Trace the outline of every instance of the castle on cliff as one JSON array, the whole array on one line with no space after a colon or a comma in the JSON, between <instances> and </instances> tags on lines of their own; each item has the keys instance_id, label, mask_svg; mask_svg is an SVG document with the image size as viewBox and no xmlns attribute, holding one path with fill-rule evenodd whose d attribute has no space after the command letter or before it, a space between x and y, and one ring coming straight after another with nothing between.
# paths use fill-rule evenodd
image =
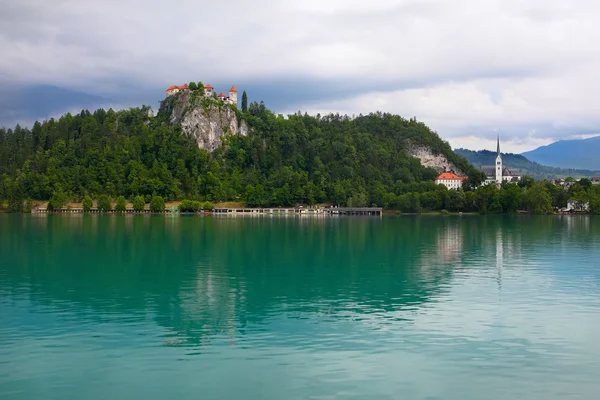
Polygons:
<instances>
[{"instance_id":1,"label":"castle on cliff","mask_svg":"<svg viewBox=\"0 0 600 400\"><path fill-rule=\"evenodd\" d=\"M225 96L224 92L220 92L217 96L217 99L221 100L226 104L233 104L237 106L237 89L233 85L229 91L229 96ZM190 91L188 83L181 86L173 85L165 90L165 97L168 97L179 92ZM215 92L213 87L209 84L204 85L204 96L209 97L213 96Z\"/></svg>"}]
</instances>

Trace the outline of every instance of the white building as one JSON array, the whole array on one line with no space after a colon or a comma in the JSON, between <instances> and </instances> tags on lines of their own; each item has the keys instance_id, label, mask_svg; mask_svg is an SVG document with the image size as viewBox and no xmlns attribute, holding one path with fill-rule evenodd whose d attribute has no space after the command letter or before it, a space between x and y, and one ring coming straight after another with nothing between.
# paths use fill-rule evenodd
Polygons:
<instances>
[{"instance_id":1,"label":"white building","mask_svg":"<svg viewBox=\"0 0 600 400\"><path fill-rule=\"evenodd\" d=\"M486 179L483 185L491 184L495 184L499 185L505 182L518 182L521 180L521 176L518 170L506 167L503 165L502 158L500 150L499 138L498 136L497 147L497 154L496 158L495 165L481 165L480 168L486 175Z\"/></svg>"},{"instance_id":2,"label":"white building","mask_svg":"<svg viewBox=\"0 0 600 400\"><path fill-rule=\"evenodd\" d=\"M452 172L442 172L435 180L435 184L441 184L445 185L449 189L458 189L462 187L462 181L468 177L464 176L459 176Z\"/></svg>"}]
</instances>

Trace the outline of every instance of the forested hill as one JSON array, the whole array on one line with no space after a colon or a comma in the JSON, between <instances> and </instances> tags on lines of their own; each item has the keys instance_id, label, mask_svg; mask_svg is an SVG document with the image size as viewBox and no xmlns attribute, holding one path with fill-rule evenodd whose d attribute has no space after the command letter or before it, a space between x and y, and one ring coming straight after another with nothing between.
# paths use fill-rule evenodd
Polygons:
<instances>
[{"instance_id":1,"label":"forested hill","mask_svg":"<svg viewBox=\"0 0 600 400\"><path fill-rule=\"evenodd\" d=\"M509 167L519 169L523 175L527 175L537 180L552 179L571 177L575 178L588 177L595 177L600 176L600 171L569 169L560 168L541 165L528 159L522 155L509 153L502 153L503 164ZM477 168L481 165L494 165L496 156L495 152L485 150L479 151L474 151L460 148L455 150L456 153L464 157Z\"/></svg>"},{"instance_id":2,"label":"forested hill","mask_svg":"<svg viewBox=\"0 0 600 400\"><path fill-rule=\"evenodd\" d=\"M320 116L294 115L283 117L254 102L245 113L234 108L237 117L246 121L250 130L247 136L230 135L224 138L224 144L211 153L198 148L195 140L182 132L180 126L169 124L169 115L150 116L147 107L118 111L109 110L85 111L75 115L67 114L58 119L35 123L32 128L0 129L0 198L48 199L58 192L76 201L87 195L94 197L105 193L113 198L121 195L126 197L159 195L174 200L185 198L215 201L245 201L248 206L267 205L286 206L298 203L312 204L326 202L344 205L383 205L395 196L410 192L434 192L441 189L433 183L436 173L435 169L423 167L417 158L410 157L407 150L411 144L426 146L434 153L441 154L469 175L475 184L481 179L481 174L464 159L453 152L448 144L421 122L389 114L376 113L355 118L337 115Z\"/></svg>"}]
</instances>

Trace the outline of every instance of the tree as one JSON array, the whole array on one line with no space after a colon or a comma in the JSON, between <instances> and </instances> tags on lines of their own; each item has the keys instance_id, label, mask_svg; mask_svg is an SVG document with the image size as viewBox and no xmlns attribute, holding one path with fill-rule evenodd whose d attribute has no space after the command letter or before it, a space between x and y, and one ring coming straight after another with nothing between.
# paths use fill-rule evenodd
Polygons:
<instances>
[{"instance_id":1,"label":"tree","mask_svg":"<svg viewBox=\"0 0 600 400\"><path fill-rule=\"evenodd\" d=\"M590 202L590 212L591 214L600 215L600 194L596 194L591 197Z\"/></svg>"},{"instance_id":2,"label":"tree","mask_svg":"<svg viewBox=\"0 0 600 400\"><path fill-rule=\"evenodd\" d=\"M8 180L7 184L8 188L8 210L11 212L23 212L24 190L23 185L21 180L18 178L13 181Z\"/></svg>"},{"instance_id":3,"label":"tree","mask_svg":"<svg viewBox=\"0 0 600 400\"><path fill-rule=\"evenodd\" d=\"M204 95L205 91L205 87L203 83L200 80L197 85L197 89L201 95Z\"/></svg>"},{"instance_id":4,"label":"tree","mask_svg":"<svg viewBox=\"0 0 600 400\"><path fill-rule=\"evenodd\" d=\"M65 207L65 206L68 202L68 198L67 197L62 191L63 190L59 190L55 192L54 192L48 203L47 207L48 211L56 211L61 209Z\"/></svg>"},{"instance_id":5,"label":"tree","mask_svg":"<svg viewBox=\"0 0 600 400\"><path fill-rule=\"evenodd\" d=\"M539 183L535 183L524 192L522 201L527 210L533 213L538 214L547 214L552 212L552 200L550 195L547 191L544 186Z\"/></svg>"},{"instance_id":6,"label":"tree","mask_svg":"<svg viewBox=\"0 0 600 400\"><path fill-rule=\"evenodd\" d=\"M193 82L189 82L188 86L190 90L194 91L198 89L198 87L196 83L196 82L191 81Z\"/></svg>"},{"instance_id":7,"label":"tree","mask_svg":"<svg viewBox=\"0 0 600 400\"><path fill-rule=\"evenodd\" d=\"M154 213L163 213L165 210L165 201L163 197L161 196L155 196L151 198L150 207L150 211Z\"/></svg>"},{"instance_id":8,"label":"tree","mask_svg":"<svg viewBox=\"0 0 600 400\"><path fill-rule=\"evenodd\" d=\"M503 211L509 213L517 211L521 205L522 189L517 185L513 183L508 184L504 184L500 193L500 201Z\"/></svg>"},{"instance_id":9,"label":"tree","mask_svg":"<svg viewBox=\"0 0 600 400\"><path fill-rule=\"evenodd\" d=\"M463 190L459 188L460 189L454 190L448 190L448 197L447 204L446 208L451 211L459 211L463 209L465 202L465 194Z\"/></svg>"},{"instance_id":10,"label":"tree","mask_svg":"<svg viewBox=\"0 0 600 400\"><path fill-rule=\"evenodd\" d=\"M213 203L207 201L207 202L204 203L203 208L205 210L210 211L214 210L214 206Z\"/></svg>"},{"instance_id":11,"label":"tree","mask_svg":"<svg viewBox=\"0 0 600 400\"><path fill-rule=\"evenodd\" d=\"M98 199L97 203L97 207L99 211L111 211L112 209L111 199L106 195L101 195Z\"/></svg>"},{"instance_id":12,"label":"tree","mask_svg":"<svg viewBox=\"0 0 600 400\"><path fill-rule=\"evenodd\" d=\"M93 201L91 197L89 196L85 196L83 200L82 205L84 212L90 212L90 211L93 206Z\"/></svg>"},{"instance_id":13,"label":"tree","mask_svg":"<svg viewBox=\"0 0 600 400\"><path fill-rule=\"evenodd\" d=\"M136 196L133 201L133 207L134 211L139 212L140 212L144 211L145 207L145 200L143 196Z\"/></svg>"},{"instance_id":14,"label":"tree","mask_svg":"<svg viewBox=\"0 0 600 400\"><path fill-rule=\"evenodd\" d=\"M523 176L519 182L518 181L518 186L522 188L527 188L532 187L532 186L535 182L536 181L532 178L528 176Z\"/></svg>"},{"instance_id":15,"label":"tree","mask_svg":"<svg viewBox=\"0 0 600 400\"><path fill-rule=\"evenodd\" d=\"M200 209L201 205L199 201L193 200L184 200L179 204L178 208L180 212L196 212Z\"/></svg>"},{"instance_id":16,"label":"tree","mask_svg":"<svg viewBox=\"0 0 600 400\"><path fill-rule=\"evenodd\" d=\"M247 112L248 108L248 100L247 95L245 89L242 94L241 104L242 112Z\"/></svg>"},{"instance_id":17,"label":"tree","mask_svg":"<svg viewBox=\"0 0 600 400\"><path fill-rule=\"evenodd\" d=\"M124 197L125 196L119 196L117 199L116 205L115 207L115 211L121 213L126 211L126 201Z\"/></svg>"}]
</instances>

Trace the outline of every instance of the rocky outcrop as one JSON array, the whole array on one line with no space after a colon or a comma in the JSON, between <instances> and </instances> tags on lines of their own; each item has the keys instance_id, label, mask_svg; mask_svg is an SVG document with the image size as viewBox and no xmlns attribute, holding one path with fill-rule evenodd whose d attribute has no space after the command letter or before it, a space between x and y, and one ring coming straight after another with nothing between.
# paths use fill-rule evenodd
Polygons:
<instances>
[{"instance_id":1,"label":"rocky outcrop","mask_svg":"<svg viewBox=\"0 0 600 400\"><path fill-rule=\"evenodd\" d=\"M245 120L239 121L236 111L230 106L211 98L195 97L191 91L178 93L165 99L161 104L161 111L168 113L171 124L179 124L184 132L194 137L199 147L208 151L212 151L221 145L225 136L230 135L237 135L246 136L248 132L248 127Z\"/></svg>"},{"instance_id":2,"label":"rocky outcrop","mask_svg":"<svg viewBox=\"0 0 600 400\"><path fill-rule=\"evenodd\" d=\"M440 154L434 154L430 148L420 145L411 145L408 149L409 154L413 157L418 158L423 166L430 167L435 169L439 172L443 172L445 170L452 170L456 173L460 175L464 175L464 172L453 163L448 160L444 155Z\"/></svg>"}]
</instances>

